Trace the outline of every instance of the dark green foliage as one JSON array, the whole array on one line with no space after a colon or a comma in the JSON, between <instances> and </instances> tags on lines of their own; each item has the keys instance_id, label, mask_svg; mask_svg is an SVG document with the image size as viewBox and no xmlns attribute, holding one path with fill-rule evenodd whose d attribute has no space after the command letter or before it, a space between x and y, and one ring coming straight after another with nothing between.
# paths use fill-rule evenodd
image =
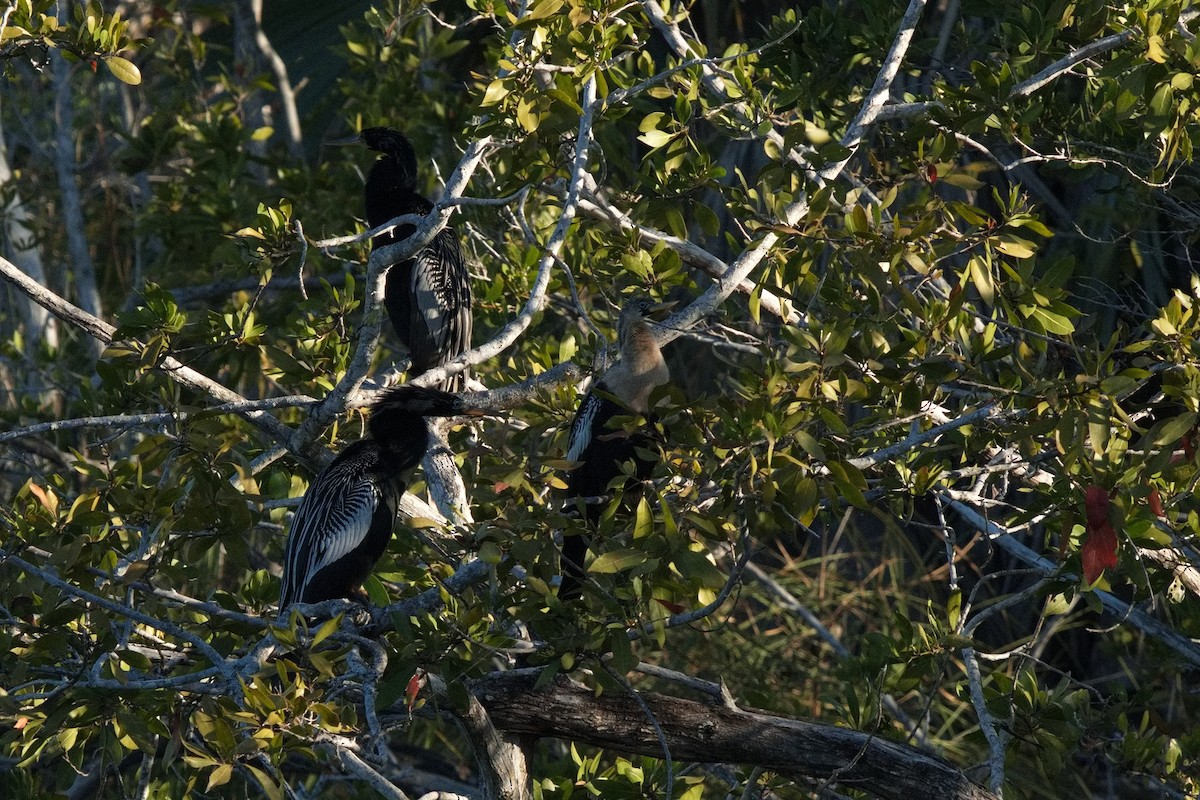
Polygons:
<instances>
[{"instance_id":1,"label":"dark green foliage","mask_svg":"<svg viewBox=\"0 0 1200 800\"><path fill-rule=\"evenodd\" d=\"M890 111L852 152L842 139L870 91L905 10L898 2L692 4L693 55L675 53L640 5L593 0L534 0L519 20L506 2L397 3L344 11L269 4L264 23L299 89L303 142L288 142L277 74L236 50L231 5L162 4L118 18L89 5L60 27L46 3L20 1L7 21L2 126L13 178L0 187L5 226L25 208L27 240L5 240L4 256L37 251L55 293L76 299L66 225L82 225L113 340L96 363L68 325L36 347L13 292L0 308L0 435L50 420L127 416L0 440L0 796L29 799L67 792L83 771L103 772L96 796L200 797L287 796L284 785L334 799L367 790L317 777L336 773L330 741L373 739L440 754L442 775L471 782L472 748L441 712L464 709L469 682L509 663L518 639L531 636L543 685L566 673L605 692L689 690L634 671L643 662L724 683L740 704L922 744L988 783L989 729L1002 735L1005 797L1135 797L1198 791L1196 504L1200 331L1194 263L1197 24L1180 2L966 3L942 33L942 10L927 9L893 86ZM601 514L584 601L561 602L554 533L580 523L561 508L567 428L580 395L572 383L546 384L500 417L450 432L475 522L452 531L421 516L400 527L365 590L375 606L437 594L435 611L393 607L364 638L351 610L328 621L273 617L288 514L323 463L364 430L360 411L340 405L301 448L275 438L250 410L209 409L226 401L184 379L182 365L249 400L296 396L266 414L293 433L352 370L369 320L368 243L322 241L364 231L361 178L374 154L326 142L375 124L402 128L422 155L419 190L435 200L471 143L491 141L463 196L508 201L457 206L454 219L473 278L475 345L488 341L520 312L549 263L545 304L513 345L471 369L490 390L537 376L569 360L589 370L610 352L618 305L631 293L690 303L713 286L715 271L769 241L747 284L666 349L674 381L654 396L664 447L645 497L626 511L617 499ZM669 781L664 760L575 744L538 749L531 766L534 797L659 797ZM82 219L66 220L53 153L52 79L30 65L62 51L83 63L70 74ZM751 780L785 798L816 796L793 776L673 767L676 798L741 796ZM1083 579L1089 487L1108 495L1119 561L1091 586ZM586 82L597 90L583 198L554 262L545 256L570 188ZM402 353L387 331L367 366L380 377ZM1110 41L1035 89L1028 81L1073 52ZM488 565L486 578L449 592L457 567L473 557ZM428 788L388 774L413 797ZM757 571L734 570L748 548ZM817 175L850 157L836 179Z\"/></svg>"}]
</instances>

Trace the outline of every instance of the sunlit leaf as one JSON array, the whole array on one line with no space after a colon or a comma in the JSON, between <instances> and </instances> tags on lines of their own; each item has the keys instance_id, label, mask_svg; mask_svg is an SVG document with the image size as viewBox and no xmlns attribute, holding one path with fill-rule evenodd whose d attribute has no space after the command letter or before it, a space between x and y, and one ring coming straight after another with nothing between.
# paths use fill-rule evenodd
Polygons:
<instances>
[{"instance_id":1,"label":"sunlit leaf","mask_svg":"<svg viewBox=\"0 0 1200 800\"><path fill-rule=\"evenodd\" d=\"M132 62L119 56L110 56L104 59L104 63L112 74L119 80L130 85L140 85L142 78L139 68Z\"/></svg>"}]
</instances>

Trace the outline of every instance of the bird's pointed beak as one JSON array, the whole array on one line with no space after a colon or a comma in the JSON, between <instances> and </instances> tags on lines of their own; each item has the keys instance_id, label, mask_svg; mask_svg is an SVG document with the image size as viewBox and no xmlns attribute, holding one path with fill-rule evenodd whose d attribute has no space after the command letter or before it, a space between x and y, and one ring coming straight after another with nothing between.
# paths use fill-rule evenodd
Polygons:
<instances>
[{"instance_id":1,"label":"bird's pointed beak","mask_svg":"<svg viewBox=\"0 0 1200 800\"><path fill-rule=\"evenodd\" d=\"M324 144L332 146L338 146L359 145L363 144L361 134L356 133L349 136L341 138L325 140Z\"/></svg>"},{"instance_id":2,"label":"bird's pointed beak","mask_svg":"<svg viewBox=\"0 0 1200 800\"><path fill-rule=\"evenodd\" d=\"M656 320L660 320L664 318L669 311L678 305L678 301L668 301L655 304L648 310L647 315Z\"/></svg>"}]
</instances>

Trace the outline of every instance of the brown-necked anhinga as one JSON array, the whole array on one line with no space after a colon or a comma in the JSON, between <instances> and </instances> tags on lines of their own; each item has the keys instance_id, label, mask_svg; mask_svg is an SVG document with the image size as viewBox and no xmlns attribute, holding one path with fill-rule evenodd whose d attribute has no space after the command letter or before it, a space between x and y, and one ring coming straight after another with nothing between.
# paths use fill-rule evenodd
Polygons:
<instances>
[{"instance_id":1,"label":"brown-necked anhinga","mask_svg":"<svg viewBox=\"0 0 1200 800\"><path fill-rule=\"evenodd\" d=\"M434 389L406 386L389 389L372 405L367 426L369 436L347 446L314 480L295 514L285 548L280 604L280 612L295 602L311 603L353 596L382 555L393 533L399 500L406 486L402 475L419 464L430 443L425 417L444 417L479 413L466 405L460 396Z\"/></svg>"},{"instance_id":2,"label":"brown-necked anhinga","mask_svg":"<svg viewBox=\"0 0 1200 800\"><path fill-rule=\"evenodd\" d=\"M653 390L669 381L670 373L648 322L652 315L672 307L673 303L657 304L647 298L636 298L623 304L618 320L619 360L608 370L583 399L574 417L569 436L567 459L575 463L568 473L566 495L572 501L583 500L587 525L596 524L607 504L611 482L625 474L621 466L629 461L633 463L632 477L625 482L624 490L631 490L636 483L649 479L655 462L646 457L655 446L651 437L643 431L630 431L612 424L614 417L649 414L649 397ZM584 562L590 538L580 531L564 532L562 553L563 571L559 595L564 600L580 596L585 571Z\"/></svg>"},{"instance_id":3,"label":"brown-necked anhinga","mask_svg":"<svg viewBox=\"0 0 1200 800\"><path fill-rule=\"evenodd\" d=\"M411 258L390 265L385 284L385 308L399 339L409 350L411 361L410 378L446 363L470 348L472 328L472 297L470 281L457 234L447 225ZM368 173L364 189L367 223L372 229L398 216L409 214L427 215L434 205L416 191L417 159L411 141L400 132L386 127L371 127L360 132L361 142L380 154ZM405 223L376 236L373 241L373 250L406 239L416 227ZM465 370L440 383L440 387L449 391L461 390L465 383Z\"/></svg>"}]
</instances>

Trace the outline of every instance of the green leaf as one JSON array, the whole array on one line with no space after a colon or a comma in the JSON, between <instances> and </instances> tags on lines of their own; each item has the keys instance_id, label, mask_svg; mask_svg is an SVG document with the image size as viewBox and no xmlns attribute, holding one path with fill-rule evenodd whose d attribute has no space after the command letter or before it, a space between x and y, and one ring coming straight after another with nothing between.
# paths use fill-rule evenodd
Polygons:
<instances>
[{"instance_id":1,"label":"green leaf","mask_svg":"<svg viewBox=\"0 0 1200 800\"><path fill-rule=\"evenodd\" d=\"M312 646L317 646L325 639L332 634L337 631L344 615L340 613L324 622L313 636Z\"/></svg>"},{"instance_id":2,"label":"green leaf","mask_svg":"<svg viewBox=\"0 0 1200 800\"><path fill-rule=\"evenodd\" d=\"M1165 63L1167 59L1167 55L1162 37L1156 34L1148 37L1147 42L1146 58L1151 61L1158 63Z\"/></svg>"},{"instance_id":3,"label":"green leaf","mask_svg":"<svg viewBox=\"0 0 1200 800\"><path fill-rule=\"evenodd\" d=\"M529 22L537 20L546 19L557 13L565 3L565 0L540 0L532 4L523 22Z\"/></svg>"},{"instance_id":4,"label":"green leaf","mask_svg":"<svg viewBox=\"0 0 1200 800\"><path fill-rule=\"evenodd\" d=\"M610 574L633 568L642 564L647 560L647 555L640 550L625 548L603 553L597 557L589 567L589 571L600 574Z\"/></svg>"},{"instance_id":5,"label":"green leaf","mask_svg":"<svg viewBox=\"0 0 1200 800\"><path fill-rule=\"evenodd\" d=\"M808 455L817 460L823 462L827 459L824 451L819 442L810 434L804 430L796 430L793 434L797 442Z\"/></svg>"},{"instance_id":6,"label":"green leaf","mask_svg":"<svg viewBox=\"0 0 1200 800\"><path fill-rule=\"evenodd\" d=\"M643 118L639 125L639 132L646 132L656 130L662 120L665 116L665 112L652 112Z\"/></svg>"},{"instance_id":7,"label":"green leaf","mask_svg":"<svg viewBox=\"0 0 1200 800\"><path fill-rule=\"evenodd\" d=\"M260 768L249 764L244 764L245 768L251 772L263 790L269 800L285 800L284 794L281 788L274 778Z\"/></svg>"},{"instance_id":8,"label":"green leaf","mask_svg":"<svg viewBox=\"0 0 1200 800\"><path fill-rule=\"evenodd\" d=\"M957 588L952 591L948 600L947 611L949 626L951 630L957 631L961 617L962 599L962 590Z\"/></svg>"},{"instance_id":9,"label":"green leaf","mask_svg":"<svg viewBox=\"0 0 1200 800\"><path fill-rule=\"evenodd\" d=\"M485 541L480 546L478 552L478 556L480 560L492 566L498 565L502 559L503 554L499 546L494 541Z\"/></svg>"},{"instance_id":10,"label":"green leaf","mask_svg":"<svg viewBox=\"0 0 1200 800\"><path fill-rule=\"evenodd\" d=\"M139 68L130 61L119 56L111 56L104 59L104 63L112 74L119 80L130 85L139 85L142 80L141 74Z\"/></svg>"},{"instance_id":11,"label":"green leaf","mask_svg":"<svg viewBox=\"0 0 1200 800\"><path fill-rule=\"evenodd\" d=\"M1098 401L1094 400L1088 404L1087 414L1089 439L1094 455L1101 456L1106 450L1112 427L1108 408Z\"/></svg>"},{"instance_id":12,"label":"green leaf","mask_svg":"<svg viewBox=\"0 0 1200 800\"><path fill-rule=\"evenodd\" d=\"M650 534L653 530L653 516L647 498L644 496L640 498L636 511L636 519L634 531L634 539L636 540L644 537Z\"/></svg>"},{"instance_id":13,"label":"green leaf","mask_svg":"<svg viewBox=\"0 0 1200 800\"><path fill-rule=\"evenodd\" d=\"M650 130L639 135L638 139L652 148L657 148L662 146L669 142L673 138L671 134L660 130Z\"/></svg>"},{"instance_id":14,"label":"green leaf","mask_svg":"<svg viewBox=\"0 0 1200 800\"><path fill-rule=\"evenodd\" d=\"M370 575L363 581L363 588L366 593L371 604L376 606L385 607L392 601L385 587L378 577L374 575Z\"/></svg>"},{"instance_id":15,"label":"green leaf","mask_svg":"<svg viewBox=\"0 0 1200 800\"><path fill-rule=\"evenodd\" d=\"M509 90L502 79L498 79L491 82L485 91L484 96L481 102L481 106L490 106L498 104L503 98L509 94Z\"/></svg>"},{"instance_id":16,"label":"green leaf","mask_svg":"<svg viewBox=\"0 0 1200 800\"><path fill-rule=\"evenodd\" d=\"M1014 258L1031 258L1035 253L1034 245L1028 241L1010 234L1003 234L992 239L994 247L1000 252Z\"/></svg>"},{"instance_id":17,"label":"green leaf","mask_svg":"<svg viewBox=\"0 0 1200 800\"><path fill-rule=\"evenodd\" d=\"M865 486L865 482L862 478L861 473L851 465L840 462L829 462L827 466L834 481L845 501L858 508L867 508L868 504L865 497L857 484L860 483Z\"/></svg>"},{"instance_id":18,"label":"green leaf","mask_svg":"<svg viewBox=\"0 0 1200 800\"><path fill-rule=\"evenodd\" d=\"M232 776L232 764L224 763L213 768L209 775L209 779L206 787L206 791L210 791L215 788L228 783Z\"/></svg>"},{"instance_id":19,"label":"green leaf","mask_svg":"<svg viewBox=\"0 0 1200 800\"><path fill-rule=\"evenodd\" d=\"M1057 593L1048 596L1044 607L1043 616L1048 616L1065 614L1070 610L1071 600L1065 593Z\"/></svg>"},{"instance_id":20,"label":"green leaf","mask_svg":"<svg viewBox=\"0 0 1200 800\"><path fill-rule=\"evenodd\" d=\"M534 103L523 97L518 103L516 111L516 115L518 123L528 133L532 133L536 131L540 123L540 116L534 107Z\"/></svg>"},{"instance_id":21,"label":"green leaf","mask_svg":"<svg viewBox=\"0 0 1200 800\"><path fill-rule=\"evenodd\" d=\"M1073 323L1068 319L1047 309L1039 307L1032 308L1030 316L1038 320L1046 330L1047 332L1060 335L1065 335L1073 333L1075 329Z\"/></svg>"},{"instance_id":22,"label":"green leaf","mask_svg":"<svg viewBox=\"0 0 1200 800\"><path fill-rule=\"evenodd\" d=\"M619 674L624 675L631 671L637 666L638 660L633 654L631 643L628 636L623 628L618 628L613 630L609 637L611 656L610 666Z\"/></svg>"},{"instance_id":23,"label":"green leaf","mask_svg":"<svg viewBox=\"0 0 1200 800\"><path fill-rule=\"evenodd\" d=\"M995 287L990 267L986 261L979 257L972 257L969 261L970 274L974 285L984 303L989 307L994 305L995 295Z\"/></svg>"},{"instance_id":24,"label":"green leaf","mask_svg":"<svg viewBox=\"0 0 1200 800\"><path fill-rule=\"evenodd\" d=\"M1181 439L1196 426L1197 416L1195 412L1187 412L1165 421L1156 427L1156 431L1152 440L1155 446L1161 447L1175 443Z\"/></svg>"},{"instance_id":25,"label":"green leaf","mask_svg":"<svg viewBox=\"0 0 1200 800\"><path fill-rule=\"evenodd\" d=\"M985 184L972 176L962 172L951 172L941 178L941 181L949 185L968 191L974 191L982 188Z\"/></svg>"}]
</instances>

